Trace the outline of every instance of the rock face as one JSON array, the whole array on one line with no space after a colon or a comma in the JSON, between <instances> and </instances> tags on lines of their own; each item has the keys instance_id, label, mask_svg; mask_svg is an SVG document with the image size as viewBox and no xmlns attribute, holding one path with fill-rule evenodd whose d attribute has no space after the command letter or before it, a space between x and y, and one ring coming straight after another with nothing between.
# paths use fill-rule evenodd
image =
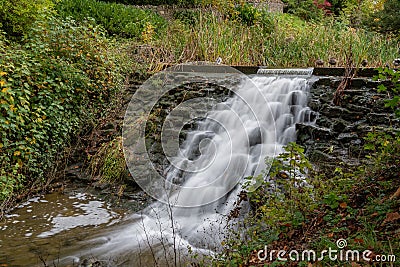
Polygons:
<instances>
[{"instance_id":1,"label":"rock face","mask_svg":"<svg viewBox=\"0 0 400 267\"><path fill-rule=\"evenodd\" d=\"M305 146L308 156L312 162L320 166L336 168L337 162L342 161L349 165L356 165L366 153L363 148L365 143L364 138L368 133L377 129L387 131L392 131L400 126L399 120L395 118L392 109L384 107L384 101L388 96L378 92L376 88L379 83L366 78L358 78L353 80L349 89L345 90L342 102L339 106L334 105L332 101L334 93L341 79L331 77L327 78L323 77L318 80L313 84L309 100L309 107L319 114L315 125L310 125L300 124L296 125L298 143Z\"/></svg>"},{"instance_id":2,"label":"rock face","mask_svg":"<svg viewBox=\"0 0 400 267\"><path fill-rule=\"evenodd\" d=\"M149 120L146 125L146 146L148 150L149 156L159 174L163 175L168 167L169 163L165 156L161 142L161 135L163 123L169 112L181 103L190 99L210 97L216 101L217 103L225 101L228 97L232 96L232 92L228 88L205 82L203 83L189 83L169 91L169 93L161 97L157 103L153 107ZM196 119L189 120L183 127L179 133L179 145L182 145L186 138L187 133L197 127L197 121L200 121L205 118L194 118ZM200 142L204 138L208 136L205 136L197 141ZM183 120L179 116L176 120ZM195 156L198 153L194 153Z\"/></svg>"}]
</instances>

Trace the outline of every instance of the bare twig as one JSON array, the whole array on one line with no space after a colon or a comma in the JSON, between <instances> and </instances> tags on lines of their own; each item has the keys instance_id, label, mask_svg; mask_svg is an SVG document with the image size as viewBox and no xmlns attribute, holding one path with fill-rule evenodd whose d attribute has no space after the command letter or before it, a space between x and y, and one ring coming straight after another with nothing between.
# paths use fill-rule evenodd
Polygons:
<instances>
[{"instance_id":1,"label":"bare twig","mask_svg":"<svg viewBox=\"0 0 400 267\"><path fill-rule=\"evenodd\" d=\"M400 197L400 186L395 193L390 197L390 200L392 200L392 199Z\"/></svg>"},{"instance_id":2,"label":"bare twig","mask_svg":"<svg viewBox=\"0 0 400 267\"><path fill-rule=\"evenodd\" d=\"M155 266L158 266L157 260L151 244L149 238L149 236L146 230L146 226L145 226L143 218L143 214L141 214L141 221L143 228L146 238L146 241L148 245L150 250L155 263Z\"/></svg>"},{"instance_id":3,"label":"bare twig","mask_svg":"<svg viewBox=\"0 0 400 267\"><path fill-rule=\"evenodd\" d=\"M152 206L151 208L155 215L159 226L160 236L160 241L162 248L163 246L165 260L167 265L167 267L169 267L168 260L167 249L164 242L163 230L162 229L162 224L159 216L155 209Z\"/></svg>"},{"instance_id":4,"label":"bare twig","mask_svg":"<svg viewBox=\"0 0 400 267\"><path fill-rule=\"evenodd\" d=\"M351 81L354 77L355 73L354 74L354 69L353 58L352 49L350 45L349 53L346 56L346 63L344 77L340 84L339 85L335 93L334 92L333 103L336 105L340 105L344 94L344 92L349 86Z\"/></svg>"}]
</instances>

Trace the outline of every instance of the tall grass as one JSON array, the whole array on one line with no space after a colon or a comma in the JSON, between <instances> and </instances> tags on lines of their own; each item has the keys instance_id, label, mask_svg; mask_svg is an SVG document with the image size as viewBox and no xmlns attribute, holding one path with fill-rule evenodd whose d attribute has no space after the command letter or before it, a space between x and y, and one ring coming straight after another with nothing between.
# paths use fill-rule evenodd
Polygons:
<instances>
[{"instance_id":1,"label":"tall grass","mask_svg":"<svg viewBox=\"0 0 400 267\"><path fill-rule=\"evenodd\" d=\"M331 57L335 57L338 61L338 66L344 66L345 62L346 54L351 50L357 66L364 59L368 60L371 66L379 66L383 65L387 62L391 62L396 55L397 48L396 41L376 33L372 33L361 29L357 29L348 27L332 20L327 20L320 24L310 23L304 23L301 28L297 26L302 22L297 23L291 19L284 19L278 17L276 25L276 30L266 40L265 44L267 47L265 56L268 66L278 66L287 67L294 66L298 67L305 66L313 66L316 59L322 59L326 61Z\"/></svg>"},{"instance_id":2,"label":"tall grass","mask_svg":"<svg viewBox=\"0 0 400 267\"><path fill-rule=\"evenodd\" d=\"M327 62L330 57L335 57L338 62L337 66L344 66L346 55L351 49L357 67L363 59L368 60L369 66L376 67L392 61L397 55L397 41L392 38L359 29L355 29L339 23L333 20L327 19L321 23L306 22L292 15L263 13L258 22L252 26L245 25L239 21L235 21L224 19L216 14L200 14L199 19L193 24L189 25L176 21L170 24L160 39L152 43L153 51L152 56L149 60L152 68L161 63L178 63L197 60L214 61L221 56L224 64L237 65L263 65L271 67L305 67L314 66L316 60L321 59Z\"/></svg>"}]
</instances>

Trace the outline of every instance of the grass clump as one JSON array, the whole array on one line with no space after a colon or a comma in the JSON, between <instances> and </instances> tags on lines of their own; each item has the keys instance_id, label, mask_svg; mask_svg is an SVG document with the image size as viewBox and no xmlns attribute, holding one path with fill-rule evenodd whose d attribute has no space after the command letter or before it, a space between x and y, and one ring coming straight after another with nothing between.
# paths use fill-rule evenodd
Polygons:
<instances>
[{"instance_id":1,"label":"grass clump","mask_svg":"<svg viewBox=\"0 0 400 267\"><path fill-rule=\"evenodd\" d=\"M90 159L89 168L91 175L99 177L102 182L111 183L115 183L124 181L127 178L128 172L123 152L122 137L117 137L111 141L102 145L100 149Z\"/></svg>"}]
</instances>

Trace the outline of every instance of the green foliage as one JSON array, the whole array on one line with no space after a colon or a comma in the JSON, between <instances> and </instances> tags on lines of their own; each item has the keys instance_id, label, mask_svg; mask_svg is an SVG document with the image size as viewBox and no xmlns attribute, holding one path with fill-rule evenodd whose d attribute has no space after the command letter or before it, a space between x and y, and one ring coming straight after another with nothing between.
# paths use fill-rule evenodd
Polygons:
<instances>
[{"instance_id":1,"label":"green foliage","mask_svg":"<svg viewBox=\"0 0 400 267\"><path fill-rule=\"evenodd\" d=\"M374 164L375 170L379 170L380 172L389 171L393 168L398 168L400 165L400 132L395 133L374 131L375 132L369 132L365 138L367 142L363 148L370 153L367 156L367 158L371 159ZM390 176L390 173L385 174Z\"/></svg>"},{"instance_id":2,"label":"green foliage","mask_svg":"<svg viewBox=\"0 0 400 267\"><path fill-rule=\"evenodd\" d=\"M30 28L33 22L38 19L43 18L48 11L52 10L53 6L53 0L37 0L33 1L27 0L0 0L0 28L4 31L11 37L20 37L26 33Z\"/></svg>"},{"instance_id":3,"label":"green foliage","mask_svg":"<svg viewBox=\"0 0 400 267\"><path fill-rule=\"evenodd\" d=\"M285 0L286 7L288 12L289 13L293 14L305 20L321 20L324 14L323 10L317 7L317 6L314 2L314 0L306 0L302 1L292 0Z\"/></svg>"},{"instance_id":4,"label":"green foliage","mask_svg":"<svg viewBox=\"0 0 400 267\"><path fill-rule=\"evenodd\" d=\"M157 5L155 6L162 5L175 5L183 7L188 7L197 6L201 4L203 0L103 0L101 1L107 2L111 2L124 4L131 5Z\"/></svg>"},{"instance_id":5,"label":"green foliage","mask_svg":"<svg viewBox=\"0 0 400 267\"><path fill-rule=\"evenodd\" d=\"M365 31L361 29L354 29L332 19L327 19L320 23L306 22L293 16L285 14L277 17L277 24L276 29L269 38L264 39L265 58L266 60L265 65L270 66L315 66L315 59L322 58L326 63L330 56L338 59L338 65L344 65L346 61L346 54L349 47L351 47L357 66L364 57L372 65L379 66L392 59L397 54L395 40L386 39L379 35Z\"/></svg>"},{"instance_id":6,"label":"green foliage","mask_svg":"<svg viewBox=\"0 0 400 267\"><path fill-rule=\"evenodd\" d=\"M389 107L394 110L395 115L399 118L400 118L400 72L397 71L392 69L386 68L378 68L379 74L378 76L374 77L375 80L388 81L390 82L390 84L386 86L384 84L380 84L378 87L378 92L388 92L392 97L392 98L385 101L385 107Z\"/></svg>"},{"instance_id":7,"label":"green foliage","mask_svg":"<svg viewBox=\"0 0 400 267\"><path fill-rule=\"evenodd\" d=\"M16 189L26 183L40 182L46 172L51 166L56 155L69 141L71 136L78 133L79 129L95 115L101 113L106 101L113 95L116 89L117 69L107 54L107 43L103 33L99 28L87 23L79 24L71 19L59 20L53 17L35 22L21 45L13 44L9 47L3 43L0 44L0 149L0 167L1 171L0 190L3 199L12 193L11 187Z\"/></svg>"},{"instance_id":8,"label":"green foliage","mask_svg":"<svg viewBox=\"0 0 400 267\"><path fill-rule=\"evenodd\" d=\"M271 168L269 172L270 181L264 181L265 174L259 175L256 179L257 188L252 190L253 185L249 184L249 197L255 208L257 213L258 211L265 218L268 225L276 225L277 221L281 224L292 224L299 225L303 221L299 218L304 218L303 211L312 204L312 196L310 184L305 177L308 171L312 169L311 165L304 155L304 149L295 143L289 143L284 149L286 150L272 161ZM257 186L260 184L261 179L261 186Z\"/></svg>"},{"instance_id":9,"label":"green foliage","mask_svg":"<svg viewBox=\"0 0 400 267\"><path fill-rule=\"evenodd\" d=\"M248 3L244 3L242 4L237 6L236 9L237 13L236 13L239 20L243 23L248 26L251 26L257 23L259 19L260 15L260 13L257 8L256 8L252 5Z\"/></svg>"},{"instance_id":10,"label":"green foliage","mask_svg":"<svg viewBox=\"0 0 400 267\"><path fill-rule=\"evenodd\" d=\"M400 1L396 0L386 0L384 4L384 8L383 9L373 13L367 20L366 24L372 28L378 31L386 33L391 33L400 34Z\"/></svg>"},{"instance_id":11,"label":"green foliage","mask_svg":"<svg viewBox=\"0 0 400 267\"><path fill-rule=\"evenodd\" d=\"M321 207L327 209L323 214L323 220L329 225L334 225L342 220L337 210L347 208L348 197L346 193L350 191L357 182L355 178L356 173L345 173L339 166L335 171L331 179L315 171L304 154L304 148L294 143L289 143L278 157L266 163L271 166L270 171L254 178L250 177L244 184L251 207L250 213L243 223L239 223L233 228L233 232L224 242L225 250L220 259L224 262L221 266L237 266L241 264L246 265L255 257L254 252L272 243L276 245L278 240L290 240L294 232L302 233L314 219L315 215L321 211ZM234 234L238 232L243 234Z\"/></svg>"},{"instance_id":12,"label":"green foliage","mask_svg":"<svg viewBox=\"0 0 400 267\"><path fill-rule=\"evenodd\" d=\"M383 171L389 170L393 167L398 168L400 165L400 132L389 129L369 132L365 138L367 142L363 148L370 153L367 157L373 161L376 170ZM392 109L396 117L400 119L400 72L387 68L378 68L379 74L374 79L382 82L378 87L378 92L384 92L388 93L389 99L385 99L385 107Z\"/></svg>"},{"instance_id":13,"label":"green foliage","mask_svg":"<svg viewBox=\"0 0 400 267\"><path fill-rule=\"evenodd\" d=\"M83 21L90 17L94 19L95 24L100 25L105 28L110 35L118 35L124 37L133 37L140 38L148 25L150 25L154 28L156 33L158 33L165 27L166 23L164 19L155 13L149 10L145 10L121 4L111 3L107 3L95 0L61 0L56 7L62 17L72 17L79 21Z\"/></svg>"},{"instance_id":14,"label":"green foliage","mask_svg":"<svg viewBox=\"0 0 400 267\"><path fill-rule=\"evenodd\" d=\"M179 11L175 11L173 14L174 19L178 20L188 25L193 25L199 22L200 16L201 15L199 11L189 10L177 10Z\"/></svg>"}]
</instances>

